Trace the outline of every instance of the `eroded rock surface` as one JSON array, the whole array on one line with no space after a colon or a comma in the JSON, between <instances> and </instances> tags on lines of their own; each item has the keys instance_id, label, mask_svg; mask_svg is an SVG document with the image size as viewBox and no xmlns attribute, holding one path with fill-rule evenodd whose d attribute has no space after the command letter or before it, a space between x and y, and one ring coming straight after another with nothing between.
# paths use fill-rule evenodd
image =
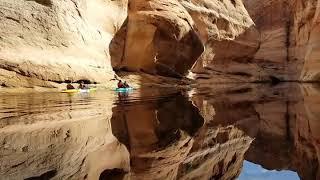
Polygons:
<instances>
[{"instance_id":1,"label":"eroded rock surface","mask_svg":"<svg viewBox=\"0 0 320 180\"><path fill-rule=\"evenodd\" d=\"M75 81L83 79L92 81L101 82L108 80L113 77L113 72L110 61L109 49L108 47L111 40L120 27L127 15L127 0L108 1L96 0L81 0L67 1L45 0L1 0L0 5L0 80L3 86L14 86L31 87L35 85L42 86L51 86L45 81L50 81L59 82L67 80L71 80Z\"/></svg>"},{"instance_id":2,"label":"eroded rock surface","mask_svg":"<svg viewBox=\"0 0 320 180\"><path fill-rule=\"evenodd\" d=\"M289 53L290 57L290 67L289 71L290 79L300 79L304 81L319 81L320 75L319 68L320 48L320 34L319 36L320 28L320 18L319 14L320 8L320 0L309 0L305 1L301 0L296 0L291 3L291 7L294 11L293 15L292 26L290 30L290 49Z\"/></svg>"},{"instance_id":3,"label":"eroded rock surface","mask_svg":"<svg viewBox=\"0 0 320 180\"><path fill-rule=\"evenodd\" d=\"M167 76L181 77L186 74L203 51L203 46L201 41L196 32L193 19L182 5L176 0L171 1L163 0L132 0L130 2L128 19L127 23L119 33L119 35L115 37L115 44L111 48L114 52L115 57L112 61L116 69L125 69L131 71L140 71ZM124 50L122 51L117 49L120 47ZM122 55L118 56L120 52Z\"/></svg>"},{"instance_id":4,"label":"eroded rock surface","mask_svg":"<svg viewBox=\"0 0 320 180\"><path fill-rule=\"evenodd\" d=\"M210 1L206 0L198 1L180 1L193 18L201 38L205 46L205 51L193 67L191 72L196 73L196 78L209 79L216 82L227 81L236 81L227 78L233 74L237 76L237 73L247 71L246 74L251 75L250 65L241 64L241 62L246 62L252 57L259 47L259 35L252 20L244 6L242 1L235 1L231 0L225 1ZM250 77L245 76L243 79L247 81L250 80ZM241 80L241 74L238 79Z\"/></svg>"}]
</instances>

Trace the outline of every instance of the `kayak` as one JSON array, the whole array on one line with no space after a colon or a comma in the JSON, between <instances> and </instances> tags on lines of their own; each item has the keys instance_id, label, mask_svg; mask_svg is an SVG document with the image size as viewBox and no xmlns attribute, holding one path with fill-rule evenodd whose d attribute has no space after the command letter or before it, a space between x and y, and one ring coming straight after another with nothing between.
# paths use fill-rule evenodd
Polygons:
<instances>
[{"instance_id":1,"label":"kayak","mask_svg":"<svg viewBox=\"0 0 320 180\"><path fill-rule=\"evenodd\" d=\"M134 90L134 88L130 87L128 88L116 88L115 91L118 92L128 92Z\"/></svg>"},{"instance_id":2,"label":"kayak","mask_svg":"<svg viewBox=\"0 0 320 180\"><path fill-rule=\"evenodd\" d=\"M62 93L89 93L97 90L95 89L97 88L92 88L88 89L73 89L63 90Z\"/></svg>"}]
</instances>

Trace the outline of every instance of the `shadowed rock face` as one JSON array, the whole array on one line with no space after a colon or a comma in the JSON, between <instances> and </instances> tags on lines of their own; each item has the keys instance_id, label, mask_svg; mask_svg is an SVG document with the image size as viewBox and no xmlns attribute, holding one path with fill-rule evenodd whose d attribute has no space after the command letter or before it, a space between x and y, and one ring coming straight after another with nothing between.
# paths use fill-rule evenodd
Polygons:
<instances>
[{"instance_id":1,"label":"shadowed rock face","mask_svg":"<svg viewBox=\"0 0 320 180\"><path fill-rule=\"evenodd\" d=\"M225 61L224 79L230 76L236 81L248 81L256 80L258 81L271 80L275 78L282 80L313 81L318 81L319 77L318 62L319 52L318 47L320 42L318 36L319 28L318 24L319 20L318 12L319 6L319 1L315 0L309 0L305 1L299 0L283 0L275 1L265 0L261 1L255 0L244 0L243 2L251 17L255 24L255 27L248 30L242 37L242 44L249 44L254 45L253 41L257 46L240 47L240 54L244 53L239 60L237 55L231 55L229 59L233 62ZM232 52L237 49L232 46L225 49L225 52ZM254 29L258 32L259 36L254 35L250 32ZM220 56L212 58L219 61ZM218 64L214 69L220 69ZM210 76L205 77L210 79ZM231 74L227 72L233 72Z\"/></svg>"},{"instance_id":2,"label":"shadowed rock face","mask_svg":"<svg viewBox=\"0 0 320 180\"><path fill-rule=\"evenodd\" d=\"M194 22L189 14L178 1L156 0L147 1L145 0L130 0L128 21L122 32L119 32L118 36L115 36L114 43L116 44L111 44L111 51L114 56L112 63L116 69L125 69L131 71L140 71L167 76L181 77L186 74L203 51L203 45L194 28ZM119 47L124 50L118 50Z\"/></svg>"},{"instance_id":3,"label":"shadowed rock face","mask_svg":"<svg viewBox=\"0 0 320 180\"><path fill-rule=\"evenodd\" d=\"M318 179L320 170L319 167L320 160L318 155L320 146L318 134L319 108L319 87L313 85L281 84L276 86L270 87L263 85L254 85L243 85L235 87L217 87L207 91L200 91L198 95L193 95L193 101L203 114L204 118L209 120L217 126L224 126L233 124L251 137L255 139L246 154L246 159L255 163L262 165L264 168L272 170L282 170L286 169L296 171L302 179Z\"/></svg>"},{"instance_id":4,"label":"shadowed rock face","mask_svg":"<svg viewBox=\"0 0 320 180\"><path fill-rule=\"evenodd\" d=\"M247 63L257 50L259 46L259 34L255 28L253 22L243 4L242 1L211 1L207 0L195 1L186 1L180 0L181 4L186 8L194 20L202 41L205 43L205 50L204 52L192 68L192 72L195 73L195 77L199 79L208 79L212 82L241 81L239 80L249 81L252 73L252 67ZM229 76L237 76L237 72L245 72L249 76L244 76L238 75L238 79L230 79Z\"/></svg>"},{"instance_id":5,"label":"shadowed rock face","mask_svg":"<svg viewBox=\"0 0 320 180\"><path fill-rule=\"evenodd\" d=\"M310 0L304 1L300 0L291 1L293 12L294 17L292 21L292 26L290 30L290 48L289 52L290 58L290 66L289 73L291 79L300 79L306 81L319 81L320 77L319 67L320 38L319 34L320 30L319 22L320 22L319 12L320 8L320 0ZM292 75L292 72L297 72L298 72Z\"/></svg>"},{"instance_id":6,"label":"shadowed rock face","mask_svg":"<svg viewBox=\"0 0 320 180\"><path fill-rule=\"evenodd\" d=\"M153 0L155 1L136 0L138 1L131 1L129 8L129 15L127 24L117 34L111 44L112 64L117 69L125 69L131 71L142 71L154 74L177 77L185 75L189 70L204 75L211 72L210 68L219 64L227 64L232 59L239 59L247 57L253 51L255 52L258 46L257 41L257 34L254 28L248 31L245 36L237 37L254 25L252 21L244 7L241 1L233 2L234 1L217 2L202 0L197 2L181 0L177 1ZM233 47L230 55L226 54L225 49ZM244 52L240 52L245 48L249 49ZM233 41L237 38L239 40Z\"/></svg>"}]
</instances>

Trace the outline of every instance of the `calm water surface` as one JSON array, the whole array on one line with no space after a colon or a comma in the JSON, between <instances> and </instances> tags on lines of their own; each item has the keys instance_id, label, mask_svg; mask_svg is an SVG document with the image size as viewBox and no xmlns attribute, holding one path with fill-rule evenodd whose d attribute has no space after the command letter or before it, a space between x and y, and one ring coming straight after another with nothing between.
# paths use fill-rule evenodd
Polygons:
<instances>
[{"instance_id":1,"label":"calm water surface","mask_svg":"<svg viewBox=\"0 0 320 180\"><path fill-rule=\"evenodd\" d=\"M178 91L170 89L149 89L120 94L112 91L99 91L88 94L39 93L35 94L0 94L0 179L166 179L270 179L320 179L319 163L320 153L320 88L316 85L280 84L275 86L254 84L248 85L228 85L194 89L186 91Z\"/></svg>"}]
</instances>

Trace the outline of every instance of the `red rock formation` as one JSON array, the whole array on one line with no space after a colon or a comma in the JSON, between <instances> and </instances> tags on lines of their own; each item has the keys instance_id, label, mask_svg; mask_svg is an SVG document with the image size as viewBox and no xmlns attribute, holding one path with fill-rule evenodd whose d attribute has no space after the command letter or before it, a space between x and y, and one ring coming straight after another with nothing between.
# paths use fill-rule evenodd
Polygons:
<instances>
[{"instance_id":1,"label":"red rock formation","mask_svg":"<svg viewBox=\"0 0 320 180\"><path fill-rule=\"evenodd\" d=\"M114 67L117 69L125 69L131 71L140 71L167 76L175 76L177 77L185 75L203 51L203 46L194 28L194 23L191 17L179 2L175 0L171 1L163 0L153 0L149 1L143 0L135 0L130 1L129 10L128 21L125 28L125 33L122 32L114 38L119 38L123 40L114 40L117 41L121 41L120 46L123 50L123 51L115 49L120 47L116 45L113 49L115 57L113 60ZM124 55L116 55L119 53Z\"/></svg>"},{"instance_id":2,"label":"red rock formation","mask_svg":"<svg viewBox=\"0 0 320 180\"><path fill-rule=\"evenodd\" d=\"M316 0L296 0L294 1L290 1L293 12L293 16L292 25L290 31L290 49L289 53L290 57L290 65L289 69L290 75L290 79L299 79L305 81L319 81L320 77L319 69L320 45L320 39L319 35L320 29L320 24L319 26L320 19L319 15L320 9L320 1Z\"/></svg>"}]
</instances>

